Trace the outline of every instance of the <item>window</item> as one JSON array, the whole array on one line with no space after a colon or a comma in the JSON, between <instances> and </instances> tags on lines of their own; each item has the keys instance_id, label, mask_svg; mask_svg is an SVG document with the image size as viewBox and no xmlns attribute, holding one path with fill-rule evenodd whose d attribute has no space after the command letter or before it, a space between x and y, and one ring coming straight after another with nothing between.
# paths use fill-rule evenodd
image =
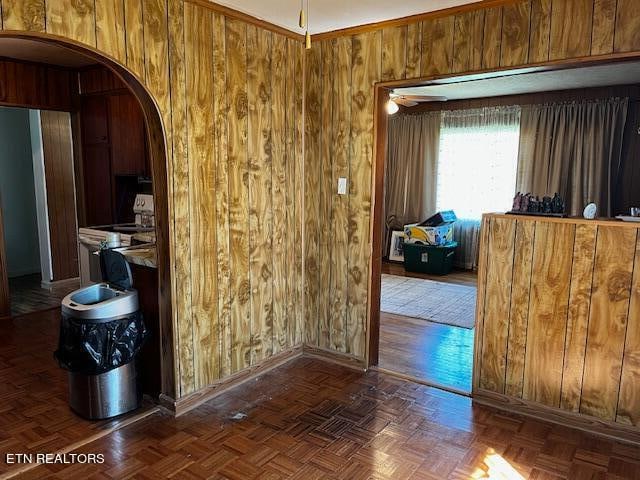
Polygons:
<instances>
[{"instance_id":1,"label":"window","mask_svg":"<svg viewBox=\"0 0 640 480\"><path fill-rule=\"evenodd\" d=\"M498 107L459 111L444 111L442 117L437 175L436 202L437 210L454 210L458 218L480 220L482 213L510 210L515 191L519 141L520 107Z\"/></svg>"}]
</instances>

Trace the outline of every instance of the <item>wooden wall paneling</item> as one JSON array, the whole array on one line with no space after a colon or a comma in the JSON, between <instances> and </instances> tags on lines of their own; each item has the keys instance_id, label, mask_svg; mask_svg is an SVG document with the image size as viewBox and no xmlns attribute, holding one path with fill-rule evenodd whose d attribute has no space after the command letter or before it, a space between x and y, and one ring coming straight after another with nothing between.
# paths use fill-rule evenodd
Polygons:
<instances>
[{"instance_id":1,"label":"wooden wall paneling","mask_svg":"<svg viewBox=\"0 0 640 480\"><path fill-rule=\"evenodd\" d=\"M559 407L560 398L569 294L575 233L575 225L567 223L536 222L535 238L531 278L531 286L524 372L523 398L550 406Z\"/></svg>"},{"instance_id":2,"label":"wooden wall paneling","mask_svg":"<svg viewBox=\"0 0 640 480\"><path fill-rule=\"evenodd\" d=\"M530 301L530 291L535 231L535 222L529 221L518 221L516 225L512 289L510 312L506 367L506 373L505 394L521 398L523 389L525 356L527 338Z\"/></svg>"},{"instance_id":3,"label":"wooden wall paneling","mask_svg":"<svg viewBox=\"0 0 640 480\"><path fill-rule=\"evenodd\" d=\"M640 4L635 0L617 0L615 24L614 52L624 52L640 50Z\"/></svg>"},{"instance_id":4,"label":"wooden wall paneling","mask_svg":"<svg viewBox=\"0 0 640 480\"><path fill-rule=\"evenodd\" d=\"M483 69L489 69L498 67L500 63L501 53L501 47L503 20L503 11L502 7L495 7L485 10L484 23L483 51L482 66Z\"/></svg>"},{"instance_id":5,"label":"wooden wall paneling","mask_svg":"<svg viewBox=\"0 0 640 480\"><path fill-rule=\"evenodd\" d=\"M40 115L46 184L56 187L47 189L47 201L50 233L51 255L54 281L78 277L77 227L76 218L72 139L70 114L66 112L41 111Z\"/></svg>"},{"instance_id":6,"label":"wooden wall paneling","mask_svg":"<svg viewBox=\"0 0 640 480\"><path fill-rule=\"evenodd\" d=\"M145 56L144 52L145 44L144 38L143 1L125 1L124 3L126 54L126 64L128 68L144 81L145 77ZM172 9L177 16L180 12L176 9L182 9L184 1L178 0L169 0ZM184 22L181 14L179 19L171 18L171 22ZM175 44L183 43L183 40L174 35ZM181 7L176 7L179 1ZM173 32L174 34L179 32Z\"/></svg>"},{"instance_id":7,"label":"wooden wall paneling","mask_svg":"<svg viewBox=\"0 0 640 480\"><path fill-rule=\"evenodd\" d=\"M36 32L45 32L45 20L46 16L45 9L45 0L2 0L2 27L6 30L22 30Z\"/></svg>"},{"instance_id":8,"label":"wooden wall paneling","mask_svg":"<svg viewBox=\"0 0 640 480\"><path fill-rule=\"evenodd\" d=\"M304 158L304 240L305 244L304 263L304 293L305 343L318 346L318 315L319 257L320 201L321 163L320 144L322 132L321 117L322 119L321 45L316 43L312 49L305 52L305 116L304 145L305 149Z\"/></svg>"},{"instance_id":9,"label":"wooden wall paneling","mask_svg":"<svg viewBox=\"0 0 640 480\"><path fill-rule=\"evenodd\" d=\"M516 3L505 5L503 8L503 23L501 45L501 53L500 66L513 66L526 64L528 60L530 33L531 5L531 1L520 1Z\"/></svg>"},{"instance_id":10,"label":"wooden wall paneling","mask_svg":"<svg viewBox=\"0 0 640 480\"><path fill-rule=\"evenodd\" d=\"M352 98L351 84L352 68L352 43L350 37L342 37L335 39L333 45L334 50L333 113L333 137L332 146L333 168L332 186L337 189L338 178L347 178L347 195L334 195L332 207L331 283L329 288L330 294L330 304L331 348L340 352L346 352L346 326L349 267L348 247L349 241L349 208L350 162L351 112L352 102L343 100Z\"/></svg>"},{"instance_id":11,"label":"wooden wall paneling","mask_svg":"<svg viewBox=\"0 0 640 480\"><path fill-rule=\"evenodd\" d=\"M591 49L591 55L595 55L608 54L613 52L614 44L614 34L616 11L617 0L594 0L593 11L593 19Z\"/></svg>"},{"instance_id":12,"label":"wooden wall paneling","mask_svg":"<svg viewBox=\"0 0 640 480\"><path fill-rule=\"evenodd\" d=\"M516 226L516 220L495 218L489 223L488 242L488 250L493 254L486 259L486 285L484 295L484 312L479 386L484 389L504 394L506 374L506 363L510 302L514 257L514 246Z\"/></svg>"},{"instance_id":13,"label":"wooden wall paneling","mask_svg":"<svg viewBox=\"0 0 640 480\"><path fill-rule=\"evenodd\" d=\"M195 391L194 355L193 350L193 329L191 303L192 292L191 285L190 220L189 169L187 137L187 115L184 27L184 4L182 0L170 0L168 5L170 13L169 34L169 59L171 75L171 111L172 147L171 168L173 175L171 183L173 217L171 221L175 255L172 270L174 293L174 314L176 354L178 392L180 396L189 394ZM134 4L139 2L125 2L125 6ZM127 25L131 24L127 16Z\"/></svg>"},{"instance_id":14,"label":"wooden wall paneling","mask_svg":"<svg viewBox=\"0 0 640 480\"><path fill-rule=\"evenodd\" d=\"M271 112L271 70L272 32L259 28L254 25L247 25L247 51L253 53L247 57L248 132L249 188L249 223L251 305L251 366L271 356L273 351L273 277L272 240L273 220L271 191L272 187L272 135Z\"/></svg>"},{"instance_id":15,"label":"wooden wall paneling","mask_svg":"<svg viewBox=\"0 0 640 480\"><path fill-rule=\"evenodd\" d=\"M49 33L69 38L88 45L95 47L96 41L95 6L94 0L46 0L46 31Z\"/></svg>"},{"instance_id":16,"label":"wooden wall paneling","mask_svg":"<svg viewBox=\"0 0 640 480\"><path fill-rule=\"evenodd\" d=\"M249 209L248 186L247 131L247 24L227 18L226 23L227 73L229 103L230 108L228 127L229 195L229 214L231 255L230 260L232 357L231 372L236 372L250 365L251 357L250 335L251 329L249 262Z\"/></svg>"},{"instance_id":17,"label":"wooden wall paneling","mask_svg":"<svg viewBox=\"0 0 640 480\"><path fill-rule=\"evenodd\" d=\"M195 386L197 390L211 383L219 377L219 340L217 290L217 253L215 219L216 200L215 195L215 152L211 129L214 122L213 80L214 76L213 52L213 11L186 3L184 9L186 90L187 94L187 141L189 169L189 203L199 207L190 209L190 248L192 308Z\"/></svg>"},{"instance_id":18,"label":"wooden wall paneling","mask_svg":"<svg viewBox=\"0 0 640 480\"><path fill-rule=\"evenodd\" d=\"M601 225L598 229L586 350L580 412L608 420L615 420L616 412L629 307L633 265L636 246L637 234L636 229L623 229Z\"/></svg>"},{"instance_id":19,"label":"wooden wall paneling","mask_svg":"<svg viewBox=\"0 0 640 480\"><path fill-rule=\"evenodd\" d=\"M407 24L406 43L406 51L405 72L406 78L414 78L422 76L421 75L422 43L422 23L419 22ZM350 37L341 37L346 38L350 39Z\"/></svg>"},{"instance_id":20,"label":"wooden wall paneling","mask_svg":"<svg viewBox=\"0 0 640 480\"><path fill-rule=\"evenodd\" d=\"M577 225L575 236L568 308L567 325L565 337L564 358L560 407L566 410L577 412L579 408L584 370L584 360L590 305L596 241L597 229L596 225Z\"/></svg>"},{"instance_id":21,"label":"wooden wall paneling","mask_svg":"<svg viewBox=\"0 0 640 480\"><path fill-rule=\"evenodd\" d=\"M349 220L349 284L347 306L347 352L360 358L364 357L366 346L366 329L368 298L368 280L370 251L371 179L374 138L373 132L374 100L374 83L380 79L381 39L381 31L375 31L352 37L352 49L351 144L351 156ZM453 32L451 27L451 45Z\"/></svg>"},{"instance_id":22,"label":"wooden wall paneling","mask_svg":"<svg viewBox=\"0 0 640 480\"><path fill-rule=\"evenodd\" d=\"M5 59L0 61L0 104L6 106L26 107L38 109L72 111L71 91L71 71L63 68L52 67L41 64Z\"/></svg>"},{"instance_id":23,"label":"wooden wall paneling","mask_svg":"<svg viewBox=\"0 0 640 480\"><path fill-rule=\"evenodd\" d=\"M271 200L273 207L272 265L273 289L273 354L277 353L285 349L288 345L289 297L289 277L288 273L291 268L291 251L288 240L292 234L288 221L291 204L289 200L291 193L288 176L288 164L287 119L289 112L287 94L287 71L286 63L292 62L287 53L287 38L281 35L273 34L272 52L271 106L272 128L272 183Z\"/></svg>"},{"instance_id":24,"label":"wooden wall paneling","mask_svg":"<svg viewBox=\"0 0 640 480\"><path fill-rule=\"evenodd\" d=\"M593 0L567 0L559 1L555 0L553 4L551 15L550 38L550 60L566 59L587 56L591 50L591 42L593 11Z\"/></svg>"},{"instance_id":25,"label":"wooden wall paneling","mask_svg":"<svg viewBox=\"0 0 640 480\"><path fill-rule=\"evenodd\" d=\"M486 289L489 237L491 218L484 214L481 221L479 240L479 248L477 278L477 286L475 316L475 327L472 376L472 388L474 393L480 388L480 377L482 353L482 349L484 334L484 325L486 294Z\"/></svg>"},{"instance_id":26,"label":"wooden wall paneling","mask_svg":"<svg viewBox=\"0 0 640 480\"><path fill-rule=\"evenodd\" d=\"M295 62L294 89L294 114L293 120L294 150L295 156L294 163L295 215L295 228L294 255L295 273L294 292L296 301L295 308L295 334L292 344L297 345L302 343L305 335L304 298L304 263L303 230L305 210L304 193L305 178L304 161L304 143L303 139L304 127L303 121L304 117L305 92L304 79L305 50L303 45L289 40L290 51L294 53L292 57Z\"/></svg>"},{"instance_id":27,"label":"wooden wall paneling","mask_svg":"<svg viewBox=\"0 0 640 480\"><path fill-rule=\"evenodd\" d=\"M471 28L471 35L470 39L471 43L471 59L470 70L478 70L482 69L484 34L485 12L484 10L477 10L472 12L473 14L473 18Z\"/></svg>"},{"instance_id":28,"label":"wooden wall paneling","mask_svg":"<svg viewBox=\"0 0 640 480\"><path fill-rule=\"evenodd\" d=\"M426 76L441 75L451 73L453 68L454 26L454 16L430 19L422 22L422 59L421 72L422 76Z\"/></svg>"},{"instance_id":29,"label":"wooden wall paneling","mask_svg":"<svg viewBox=\"0 0 640 480\"><path fill-rule=\"evenodd\" d=\"M226 56L225 17L214 12L213 41L213 56L214 62L213 83L214 117L216 172L215 181L216 215L217 274L218 294L218 329L220 340L220 377L224 378L231 373L231 355L232 349L231 322L230 263L229 219L228 121L230 108L228 103L227 64Z\"/></svg>"},{"instance_id":30,"label":"wooden wall paneling","mask_svg":"<svg viewBox=\"0 0 640 480\"><path fill-rule=\"evenodd\" d=\"M403 79L407 76L405 71L407 51L407 25L386 28L382 30L382 73L381 80L383 81Z\"/></svg>"},{"instance_id":31,"label":"wooden wall paneling","mask_svg":"<svg viewBox=\"0 0 640 480\"><path fill-rule=\"evenodd\" d=\"M631 293L624 352L616 417L616 422L636 426L640 426L640 391L637 387L640 383L640 235L636 242L636 246Z\"/></svg>"},{"instance_id":32,"label":"wooden wall paneling","mask_svg":"<svg viewBox=\"0 0 640 480\"><path fill-rule=\"evenodd\" d=\"M333 108L334 104L333 100L334 96L333 86L334 82L333 58L334 52L332 39L320 42L322 64L321 69L322 100L321 111L321 128L322 134L320 148L321 175L320 190L319 258L323 260L319 261L319 281L321 286L318 290L318 347L325 348L330 348L330 293L328 289L323 287L331 284L331 265L333 232L332 211L332 203L337 196L333 182L333 159L332 152L334 125Z\"/></svg>"},{"instance_id":33,"label":"wooden wall paneling","mask_svg":"<svg viewBox=\"0 0 640 480\"><path fill-rule=\"evenodd\" d=\"M529 50L528 58L530 63L537 63L549 61L549 48L550 34L551 16L552 0L531 0L531 18L530 27Z\"/></svg>"},{"instance_id":34,"label":"wooden wall paneling","mask_svg":"<svg viewBox=\"0 0 640 480\"><path fill-rule=\"evenodd\" d=\"M96 43L97 49L102 51L108 54L123 64L126 64L125 19L124 2L117 0L95 0L95 17Z\"/></svg>"},{"instance_id":35,"label":"wooden wall paneling","mask_svg":"<svg viewBox=\"0 0 640 480\"><path fill-rule=\"evenodd\" d=\"M454 23L454 35L453 58L453 72L462 72L471 70L472 40L472 36L474 21L474 16L473 12L468 12L463 14L455 16Z\"/></svg>"}]
</instances>

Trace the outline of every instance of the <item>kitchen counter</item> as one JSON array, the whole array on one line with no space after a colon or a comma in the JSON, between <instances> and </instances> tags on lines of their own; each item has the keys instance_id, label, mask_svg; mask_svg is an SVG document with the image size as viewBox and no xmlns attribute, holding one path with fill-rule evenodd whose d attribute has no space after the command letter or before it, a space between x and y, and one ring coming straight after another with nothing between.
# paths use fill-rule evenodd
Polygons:
<instances>
[{"instance_id":1,"label":"kitchen counter","mask_svg":"<svg viewBox=\"0 0 640 480\"><path fill-rule=\"evenodd\" d=\"M149 244L147 245L138 245L119 249L115 249L123 254L128 262L136 265L153 268L157 268L157 250L155 244Z\"/></svg>"},{"instance_id":2,"label":"kitchen counter","mask_svg":"<svg viewBox=\"0 0 640 480\"><path fill-rule=\"evenodd\" d=\"M640 395L636 387L640 380L640 224L610 219L557 218L488 214L483 217L478 275L477 327L474 364L474 398L523 407L535 412L553 409L555 415L568 414L572 422L583 422L611 432L640 425ZM635 429L636 439L640 439L640 433Z\"/></svg>"}]
</instances>

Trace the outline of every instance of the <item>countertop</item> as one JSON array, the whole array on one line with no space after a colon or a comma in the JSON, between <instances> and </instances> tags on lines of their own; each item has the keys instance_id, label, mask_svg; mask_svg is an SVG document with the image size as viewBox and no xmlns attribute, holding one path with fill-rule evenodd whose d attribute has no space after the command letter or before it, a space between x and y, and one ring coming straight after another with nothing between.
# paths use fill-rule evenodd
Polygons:
<instances>
[{"instance_id":1,"label":"countertop","mask_svg":"<svg viewBox=\"0 0 640 480\"><path fill-rule=\"evenodd\" d=\"M157 254L156 243L150 244L142 244L131 246L127 246L114 249L116 251L122 254L129 263L152 268L157 268ZM97 250L93 255L100 255Z\"/></svg>"}]
</instances>

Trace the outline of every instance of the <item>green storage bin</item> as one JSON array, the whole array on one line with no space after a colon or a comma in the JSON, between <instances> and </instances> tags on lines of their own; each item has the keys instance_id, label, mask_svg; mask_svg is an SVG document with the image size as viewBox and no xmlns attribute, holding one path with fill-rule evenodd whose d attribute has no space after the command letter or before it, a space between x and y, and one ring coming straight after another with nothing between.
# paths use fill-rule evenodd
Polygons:
<instances>
[{"instance_id":1,"label":"green storage bin","mask_svg":"<svg viewBox=\"0 0 640 480\"><path fill-rule=\"evenodd\" d=\"M452 268L454 255L457 247L457 242L451 242L443 246L435 246L420 244L414 244L404 243L403 248L405 270L410 272L425 273L440 275L444 275L449 274Z\"/></svg>"}]
</instances>

